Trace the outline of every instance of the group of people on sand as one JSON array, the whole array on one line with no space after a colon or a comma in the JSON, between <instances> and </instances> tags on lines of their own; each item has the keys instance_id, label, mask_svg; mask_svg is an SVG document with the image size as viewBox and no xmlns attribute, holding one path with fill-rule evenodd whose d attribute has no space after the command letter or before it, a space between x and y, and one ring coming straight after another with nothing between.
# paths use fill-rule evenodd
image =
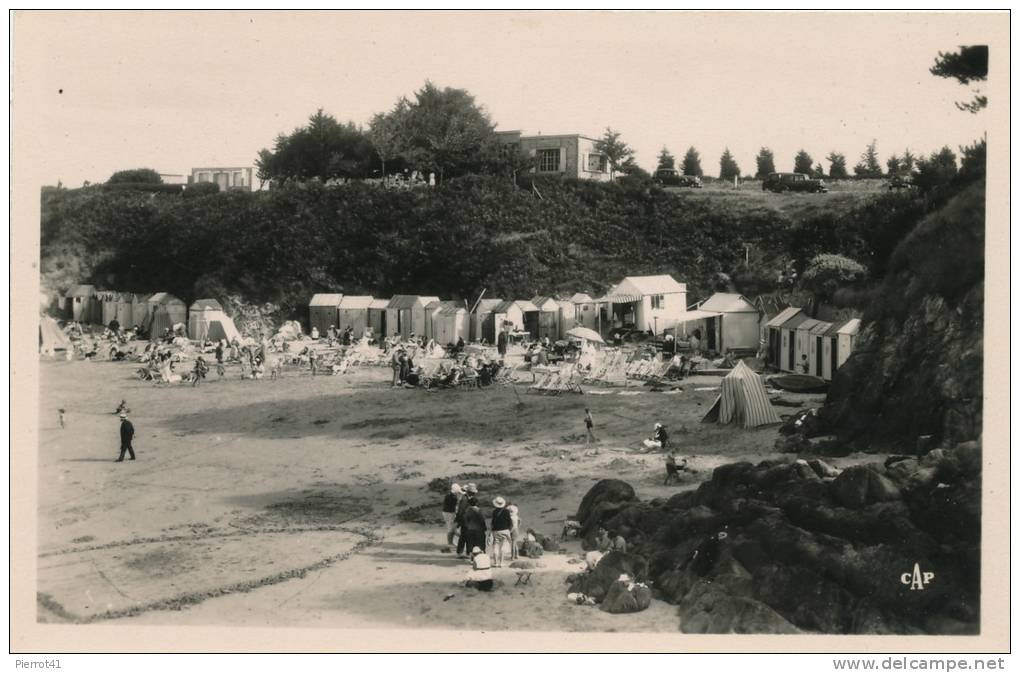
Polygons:
<instances>
[{"instance_id":1,"label":"group of people on sand","mask_svg":"<svg viewBox=\"0 0 1020 673\"><path fill-rule=\"evenodd\" d=\"M470 483L463 487L454 482L443 501L443 514L448 552L456 548L457 558L470 560L471 569L464 583L481 591L491 591L493 587L492 569L507 565L518 558L521 539L521 520L518 506L499 496L492 500L492 509L488 519L481 509L477 485Z\"/></svg>"}]
</instances>

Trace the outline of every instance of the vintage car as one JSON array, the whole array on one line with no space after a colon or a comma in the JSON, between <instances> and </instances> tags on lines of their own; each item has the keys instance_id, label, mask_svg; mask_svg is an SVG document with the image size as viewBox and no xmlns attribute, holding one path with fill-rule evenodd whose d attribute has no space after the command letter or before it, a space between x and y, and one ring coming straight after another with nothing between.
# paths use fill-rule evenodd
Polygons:
<instances>
[{"instance_id":1,"label":"vintage car","mask_svg":"<svg viewBox=\"0 0 1020 673\"><path fill-rule=\"evenodd\" d=\"M771 191L776 193L787 192L795 192L826 193L828 190L823 181L819 179L814 179L803 173L771 173L763 180L762 187L763 191Z\"/></svg>"},{"instance_id":2,"label":"vintage car","mask_svg":"<svg viewBox=\"0 0 1020 673\"><path fill-rule=\"evenodd\" d=\"M689 187L694 188L701 188L702 184L700 178L696 176L684 175L680 174L676 169L658 169L653 176L653 182L663 186Z\"/></svg>"}]
</instances>

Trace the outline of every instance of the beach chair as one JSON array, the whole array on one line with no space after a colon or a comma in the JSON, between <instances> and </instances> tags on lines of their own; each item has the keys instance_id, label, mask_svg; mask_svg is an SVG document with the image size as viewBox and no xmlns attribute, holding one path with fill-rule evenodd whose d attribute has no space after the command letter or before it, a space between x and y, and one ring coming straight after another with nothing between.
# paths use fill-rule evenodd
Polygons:
<instances>
[{"instance_id":1,"label":"beach chair","mask_svg":"<svg viewBox=\"0 0 1020 673\"><path fill-rule=\"evenodd\" d=\"M556 374L551 372L549 373L542 374L540 378L536 378L535 382L530 386L528 387L527 392L541 392L546 388L555 375Z\"/></svg>"}]
</instances>

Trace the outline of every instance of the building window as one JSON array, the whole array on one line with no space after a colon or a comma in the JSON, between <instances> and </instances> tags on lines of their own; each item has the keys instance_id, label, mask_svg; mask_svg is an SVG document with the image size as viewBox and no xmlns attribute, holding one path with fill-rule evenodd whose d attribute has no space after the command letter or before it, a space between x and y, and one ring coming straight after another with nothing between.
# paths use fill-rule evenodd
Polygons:
<instances>
[{"instance_id":1,"label":"building window","mask_svg":"<svg viewBox=\"0 0 1020 673\"><path fill-rule=\"evenodd\" d=\"M540 172L560 172L560 150L558 149L543 149L537 150L538 168Z\"/></svg>"},{"instance_id":2,"label":"building window","mask_svg":"<svg viewBox=\"0 0 1020 673\"><path fill-rule=\"evenodd\" d=\"M604 155L596 153L591 153L588 157L588 172L606 172L607 168L607 161Z\"/></svg>"},{"instance_id":3,"label":"building window","mask_svg":"<svg viewBox=\"0 0 1020 673\"><path fill-rule=\"evenodd\" d=\"M664 295L651 295L651 306L653 310L659 310L663 308L664 299Z\"/></svg>"}]
</instances>

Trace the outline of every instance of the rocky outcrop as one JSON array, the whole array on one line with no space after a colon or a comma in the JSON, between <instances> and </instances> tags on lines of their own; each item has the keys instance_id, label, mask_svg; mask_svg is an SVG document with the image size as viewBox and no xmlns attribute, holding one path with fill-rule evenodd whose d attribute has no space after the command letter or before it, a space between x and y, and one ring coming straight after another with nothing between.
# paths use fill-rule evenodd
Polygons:
<instances>
[{"instance_id":1,"label":"rocky outcrop","mask_svg":"<svg viewBox=\"0 0 1020 673\"><path fill-rule=\"evenodd\" d=\"M835 374L822 415L826 430L838 434L840 445L866 450L891 449L898 453L923 453L934 445L950 446L980 437L982 420L984 269L984 182L970 186L941 209L928 215L901 241L891 257L889 268L865 313L853 356Z\"/></svg>"},{"instance_id":2,"label":"rocky outcrop","mask_svg":"<svg viewBox=\"0 0 1020 673\"><path fill-rule=\"evenodd\" d=\"M840 471L821 460L730 464L719 467L698 489L653 502L628 501L602 522L627 537L632 554L607 554L591 573L575 577L571 589L603 599L622 572L641 580L642 562L647 558L647 577L658 598L677 604L682 631L698 633L790 633L798 631L843 634L976 633L979 622L980 570L980 446L973 442L931 452L921 459L907 458L852 467ZM916 566L937 578L919 590L901 580Z\"/></svg>"},{"instance_id":3,"label":"rocky outcrop","mask_svg":"<svg viewBox=\"0 0 1020 673\"><path fill-rule=\"evenodd\" d=\"M575 519L581 523L580 538L590 538L594 536L599 525L605 520L636 499L634 489L626 482L616 479L604 479L596 483L586 494L581 502Z\"/></svg>"}]
</instances>

